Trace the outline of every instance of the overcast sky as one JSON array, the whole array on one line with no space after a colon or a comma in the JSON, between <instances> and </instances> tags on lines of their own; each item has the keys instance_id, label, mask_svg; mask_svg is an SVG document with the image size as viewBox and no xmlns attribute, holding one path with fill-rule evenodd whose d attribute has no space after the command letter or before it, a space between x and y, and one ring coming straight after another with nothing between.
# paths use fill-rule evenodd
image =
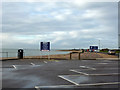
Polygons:
<instances>
[{"instance_id":1,"label":"overcast sky","mask_svg":"<svg viewBox=\"0 0 120 90\"><path fill-rule=\"evenodd\" d=\"M89 48L90 45L98 45L100 39L100 47L103 48L118 48L118 3L116 2L92 2L86 3L72 2L30 2L32 3L26 2L4 2L2 5L2 34L2 44L3 48L39 48L39 43L43 41L50 41L51 43L51 48Z\"/></svg>"}]
</instances>

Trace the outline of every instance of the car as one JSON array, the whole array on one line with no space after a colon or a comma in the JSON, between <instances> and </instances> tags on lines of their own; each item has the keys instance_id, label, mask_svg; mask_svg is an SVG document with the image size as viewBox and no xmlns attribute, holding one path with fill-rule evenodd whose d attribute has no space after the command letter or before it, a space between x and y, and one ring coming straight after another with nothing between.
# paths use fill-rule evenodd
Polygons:
<instances>
[{"instance_id":1,"label":"car","mask_svg":"<svg viewBox=\"0 0 120 90\"><path fill-rule=\"evenodd\" d=\"M94 50L94 52L98 53L100 51L98 50Z\"/></svg>"},{"instance_id":2,"label":"car","mask_svg":"<svg viewBox=\"0 0 120 90\"><path fill-rule=\"evenodd\" d=\"M90 48L89 52L93 52L92 48L91 50Z\"/></svg>"},{"instance_id":3,"label":"car","mask_svg":"<svg viewBox=\"0 0 120 90\"><path fill-rule=\"evenodd\" d=\"M108 53L110 55L115 55L115 50L109 50Z\"/></svg>"}]
</instances>

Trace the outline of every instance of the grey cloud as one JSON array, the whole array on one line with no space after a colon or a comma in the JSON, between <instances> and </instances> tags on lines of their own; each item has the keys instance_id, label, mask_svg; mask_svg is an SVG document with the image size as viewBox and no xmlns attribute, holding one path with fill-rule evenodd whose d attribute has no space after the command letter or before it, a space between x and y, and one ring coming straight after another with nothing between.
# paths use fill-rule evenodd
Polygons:
<instances>
[{"instance_id":1,"label":"grey cloud","mask_svg":"<svg viewBox=\"0 0 120 90\"><path fill-rule=\"evenodd\" d=\"M109 38L107 41L108 43L117 41L116 37L117 31L117 21L116 23L117 17L117 3L88 3L83 6L76 6L75 4L63 2L59 3L47 3L49 2L43 3L11 3L7 2L9 3L3 3L3 20L2 25L3 23L3 28L2 33L8 33L12 35L22 35L26 35L26 37L30 35L41 35L42 39L42 36L44 41L50 40L52 42L56 38L58 38L57 42L53 44L53 46L62 47L64 47L63 45L67 45L65 47L82 47L82 48L86 47L90 44L89 40L92 40L97 45L96 40L98 40L94 38L102 38L103 42L105 42L103 38ZM52 35L52 34L57 31L64 32L68 33L73 31L77 32L76 37L73 36L73 37L68 34L62 35L55 35L57 36ZM20 42L16 40L14 41L15 45L22 43L23 47L29 44L24 42L24 44L21 40ZM35 41L37 47L37 42L41 40L41 39L38 39L39 37L33 39L37 40ZM88 13L88 17L83 14L87 14L86 11L90 9L90 13ZM81 32L85 30L87 30L90 32ZM7 42L8 41L4 42L7 48ZM108 47L107 46L111 47L111 46L107 44L104 46ZM85 38L85 36L90 36L92 37ZM57 15L61 15L61 16L56 18ZM44 37L44 35L50 36L48 37ZM68 14L64 14L66 13L68 9ZM66 37L61 39L58 39L62 37ZM33 44L31 44L31 47L35 45ZM90 16L91 13L94 16ZM26 39L23 39L23 41L26 41ZM66 43L71 43L71 44L70 45ZM75 43L72 43L74 40ZM89 31L94 30L91 32ZM116 46L113 47L117 47L117 44Z\"/></svg>"}]
</instances>

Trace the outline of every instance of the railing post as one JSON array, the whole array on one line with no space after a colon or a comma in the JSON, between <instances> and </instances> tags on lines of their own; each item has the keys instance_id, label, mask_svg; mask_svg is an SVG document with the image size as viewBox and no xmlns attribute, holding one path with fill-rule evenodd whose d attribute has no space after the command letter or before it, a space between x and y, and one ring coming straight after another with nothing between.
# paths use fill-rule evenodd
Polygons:
<instances>
[{"instance_id":1,"label":"railing post","mask_svg":"<svg viewBox=\"0 0 120 90\"><path fill-rule=\"evenodd\" d=\"M81 55L80 51L78 54L79 54L78 57L80 61L80 53Z\"/></svg>"}]
</instances>

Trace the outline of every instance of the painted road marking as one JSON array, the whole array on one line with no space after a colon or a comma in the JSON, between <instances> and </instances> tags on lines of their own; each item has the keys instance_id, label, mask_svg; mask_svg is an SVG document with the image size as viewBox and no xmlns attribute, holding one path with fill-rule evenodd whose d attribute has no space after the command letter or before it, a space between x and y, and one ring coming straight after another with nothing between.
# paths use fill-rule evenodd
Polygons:
<instances>
[{"instance_id":1,"label":"painted road marking","mask_svg":"<svg viewBox=\"0 0 120 90\"><path fill-rule=\"evenodd\" d=\"M101 76L104 75L102 76L107 75L119 75L120 73L110 73L106 74L88 74L91 75L97 75L95 76L99 75Z\"/></svg>"},{"instance_id":2,"label":"painted road marking","mask_svg":"<svg viewBox=\"0 0 120 90\"><path fill-rule=\"evenodd\" d=\"M107 63L97 63L100 64L109 64Z\"/></svg>"},{"instance_id":3,"label":"painted road marking","mask_svg":"<svg viewBox=\"0 0 120 90\"><path fill-rule=\"evenodd\" d=\"M30 63L34 66L36 64L32 63Z\"/></svg>"},{"instance_id":4,"label":"painted road marking","mask_svg":"<svg viewBox=\"0 0 120 90\"><path fill-rule=\"evenodd\" d=\"M107 83L98 83L86 84L81 84L78 86L93 86L96 85L94 86L99 85L107 85L116 84L120 84L120 82L109 82Z\"/></svg>"},{"instance_id":5,"label":"painted road marking","mask_svg":"<svg viewBox=\"0 0 120 90\"><path fill-rule=\"evenodd\" d=\"M82 72L80 72L76 70L70 70L70 71L74 72L85 75L89 75L89 74Z\"/></svg>"},{"instance_id":6,"label":"painted road marking","mask_svg":"<svg viewBox=\"0 0 120 90\"><path fill-rule=\"evenodd\" d=\"M108 76L112 75L116 75L120 74L120 73L112 73L110 74L87 74L90 76L96 76L94 75L98 76L96 75L101 76L103 75L104 77L105 75ZM60 75L63 76L82 76L79 74L75 74L73 75Z\"/></svg>"},{"instance_id":7,"label":"painted road marking","mask_svg":"<svg viewBox=\"0 0 120 90\"><path fill-rule=\"evenodd\" d=\"M11 65L16 69L17 69L15 65Z\"/></svg>"},{"instance_id":8,"label":"painted road marking","mask_svg":"<svg viewBox=\"0 0 120 90\"><path fill-rule=\"evenodd\" d=\"M107 83L98 83L86 84L80 84L76 86L94 86L105 85L109 85L120 84L120 82L109 82ZM36 86L34 87L38 90L40 90L40 88L49 88L47 87L52 88L56 88L61 87L59 88L64 88L68 86L70 86L74 88L76 85L55 85L53 86Z\"/></svg>"},{"instance_id":9,"label":"painted road marking","mask_svg":"<svg viewBox=\"0 0 120 90\"><path fill-rule=\"evenodd\" d=\"M66 78L62 76L59 75L57 76L67 81L76 85L80 85L78 83L74 82L73 81Z\"/></svg>"},{"instance_id":10,"label":"painted road marking","mask_svg":"<svg viewBox=\"0 0 120 90\"><path fill-rule=\"evenodd\" d=\"M78 67L85 68L95 70L97 69L95 68L93 68L85 66L80 66Z\"/></svg>"},{"instance_id":11,"label":"painted road marking","mask_svg":"<svg viewBox=\"0 0 120 90\"><path fill-rule=\"evenodd\" d=\"M119 75L120 73L110 73L98 74L90 74L82 72L80 72L76 70L69 70L73 72L74 72L85 75L92 75L90 76L94 75L98 76L96 75L102 75L100 76L105 75ZM71 76L72 76L72 75L71 74Z\"/></svg>"},{"instance_id":12,"label":"painted road marking","mask_svg":"<svg viewBox=\"0 0 120 90\"><path fill-rule=\"evenodd\" d=\"M45 60L44 63L47 63Z\"/></svg>"},{"instance_id":13,"label":"painted road marking","mask_svg":"<svg viewBox=\"0 0 120 90\"><path fill-rule=\"evenodd\" d=\"M82 68L86 68L86 66L79 66Z\"/></svg>"}]
</instances>

